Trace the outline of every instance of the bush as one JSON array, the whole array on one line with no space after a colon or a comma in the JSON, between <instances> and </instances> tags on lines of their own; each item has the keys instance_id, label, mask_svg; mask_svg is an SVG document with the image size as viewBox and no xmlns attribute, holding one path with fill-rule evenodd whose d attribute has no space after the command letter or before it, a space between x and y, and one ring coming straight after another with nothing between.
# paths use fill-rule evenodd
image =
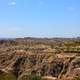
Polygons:
<instances>
[{"instance_id":1,"label":"bush","mask_svg":"<svg viewBox=\"0 0 80 80\"><path fill-rule=\"evenodd\" d=\"M74 79L75 80L80 80L80 76L79 76Z\"/></svg>"},{"instance_id":2,"label":"bush","mask_svg":"<svg viewBox=\"0 0 80 80\"><path fill-rule=\"evenodd\" d=\"M16 80L15 76L13 74L9 73L10 74L6 73L0 73L0 80Z\"/></svg>"},{"instance_id":3,"label":"bush","mask_svg":"<svg viewBox=\"0 0 80 80\"><path fill-rule=\"evenodd\" d=\"M41 80L41 77L36 75L31 75L27 76L25 76L20 80Z\"/></svg>"}]
</instances>

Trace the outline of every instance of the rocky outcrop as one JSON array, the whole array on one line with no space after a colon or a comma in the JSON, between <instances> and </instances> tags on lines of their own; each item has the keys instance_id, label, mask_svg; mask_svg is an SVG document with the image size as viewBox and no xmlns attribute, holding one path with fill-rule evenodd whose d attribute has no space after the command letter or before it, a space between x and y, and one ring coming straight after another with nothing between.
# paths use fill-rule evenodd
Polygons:
<instances>
[{"instance_id":1,"label":"rocky outcrop","mask_svg":"<svg viewBox=\"0 0 80 80\"><path fill-rule=\"evenodd\" d=\"M20 80L24 75L29 76L27 75L32 75L36 74L34 75L45 76L50 76L58 78L58 79L63 77L63 75L68 76L75 75L75 76L80 74L78 71L79 67L80 69L80 63L79 65L80 61L80 58L75 57L75 58L68 57L68 58L63 57L59 58L61 57L58 58L56 54L55 55L51 54L45 54L47 53L41 54L33 54L27 53L27 52L22 50L22 51L19 52L19 49L18 51L14 51L11 56L9 55L6 57L2 59L0 64L2 65L3 69L7 70L7 71L12 73L17 77L15 78L19 78L17 79ZM6 59L8 58L9 60ZM23 56L22 54L23 52Z\"/></svg>"},{"instance_id":2,"label":"rocky outcrop","mask_svg":"<svg viewBox=\"0 0 80 80\"><path fill-rule=\"evenodd\" d=\"M57 53L54 51L52 50L56 50L57 52L57 48L54 49L49 46L49 42L47 46L46 47L47 42L45 42L45 45L41 43L36 42L37 45L32 44L32 47L30 42L28 43L27 44L24 40L21 44L19 41L14 41L8 42L8 41L6 42L2 41L1 43L0 41L1 46L0 47L0 73L4 72L5 73L9 73L14 74L17 79L18 80L22 80L22 77L32 75L36 75L41 76L44 80L49 78L49 80L51 79L51 80L55 79L54 80L58 79L59 80L63 80L63 78L66 78L68 80L71 78L73 78L75 76L79 76L80 74L80 56L78 56L75 54L71 54L71 55L63 53ZM41 47L42 46L44 47ZM37 49L39 50L36 50Z\"/></svg>"}]
</instances>

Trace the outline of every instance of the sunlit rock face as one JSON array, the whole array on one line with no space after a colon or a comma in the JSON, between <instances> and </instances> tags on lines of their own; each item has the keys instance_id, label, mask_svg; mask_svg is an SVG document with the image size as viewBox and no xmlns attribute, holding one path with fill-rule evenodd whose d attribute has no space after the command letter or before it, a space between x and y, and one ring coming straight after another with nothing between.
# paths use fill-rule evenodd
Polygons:
<instances>
[{"instance_id":1,"label":"sunlit rock face","mask_svg":"<svg viewBox=\"0 0 80 80\"><path fill-rule=\"evenodd\" d=\"M49 75L53 80L53 76L56 80L57 77L59 79L68 77L72 77L80 75L80 56L76 55L77 53L73 54L75 53L71 53L67 54L63 52L65 51L61 51L64 49L64 46L61 46L60 43L63 44L64 44L63 42L59 42L59 44L56 40L57 43L55 43L55 41L49 40L51 41L47 40L48 41L44 40L40 40L39 43L37 39L35 42L34 38L32 41L31 39L29 43L29 40L24 40L26 41L20 40L8 41L4 41L0 42L1 46L0 44L0 74L4 73L9 74L10 72L12 76L13 75L19 80L24 76L35 75L42 76L40 77L45 77L45 76L49 78ZM54 43L54 46L53 44Z\"/></svg>"}]
</instances>

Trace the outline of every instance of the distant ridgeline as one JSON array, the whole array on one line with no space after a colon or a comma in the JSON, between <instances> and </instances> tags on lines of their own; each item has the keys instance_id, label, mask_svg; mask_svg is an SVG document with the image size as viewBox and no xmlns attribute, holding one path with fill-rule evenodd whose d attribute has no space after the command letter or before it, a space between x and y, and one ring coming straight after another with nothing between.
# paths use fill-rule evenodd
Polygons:
<instances>
[{"instance_id":1,"label":"distant ridgeline","mask_svg":"<svg viewBox=\"0 0 80 80\"><path fill-rule=\"evenodd\" d=\"M20 44L20 45L24 45L27 46L26 45L30 47L26 47L26 49L24 50L28 50L34 52L39 52L44 53L42 52L47 53L45 52L51 53L56 52L54 53L64 51L66 53L80 53L80 37L74 38L36 38L27 37L23 38L1 38L0 41L0 45L3 44L8 46L11 45L15 45L16 46ZM35 45L39 45L37 46L35 48Z\"/></svg>"},{"instance_id":2,"label":"distant ridgeline","mask_svg":"<svg viewBox=\"0 0 80 80\"><path fill-rule=\"evenodd\" d=\"M64 43L65 48L64 46L63 48L64 52L65 52L69 53L67 52L72 53L80 53L80 40L76 41L69 41Z\"/></svg>"}]
</instances>

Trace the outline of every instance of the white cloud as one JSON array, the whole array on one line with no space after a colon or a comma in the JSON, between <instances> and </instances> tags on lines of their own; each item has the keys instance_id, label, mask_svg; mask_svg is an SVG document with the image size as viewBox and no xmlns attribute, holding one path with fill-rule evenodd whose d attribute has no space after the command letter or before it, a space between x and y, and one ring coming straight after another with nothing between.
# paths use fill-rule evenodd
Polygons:
<instances>
[{"instance_id":1,"label":"white cloud","mask_svg":"<svg viewBox=\"0 0 80 80\"><path fill-rule=\"evenodd\" d=\"M40 3L40 5L43 5L44 4L41 0Z\"/></svg>"},{"instance_id":2,"label":"white cloud","mask_svg":"<svg viewBox=\"0 0 80 80\"><path fill-rule=\"evenodd\" d=\"M11 2L11 5L15 5L17 3L15 2Z\"/></svg>"},{"instance_id":3,"label":"white cloud","mask_svg":"<svg viewBox=\"0 0 80 80\"><path fill-rule=\"evenodd\" d=\"M68 7L67 8L68 12L70 12L72 16L77 17L78 15L77 11L75 10L77 9L71 6L70 6Z\"/></svg>"},{"instance_id":4,"label":"white cloud","mask_svg":"<svg viewBox=\"0 0 80 80\"><path fill-rule=\"evenodd\" d=\"M8 4L11 6L12 6L16 5L16 1L13 1Z\"/></svg>"},{"instance_id":5,"label":"white cloud","mask_svg":"<svg viewBox=\"0 0 80 80\"><path fill-rule=\"evenodd\" d=\"M42 5L45 3L41 0L39 0L41 6Z\"/></svg>"},{"instance_id":6,"label":"white cloud","mask_svg":"<svg viewBox=\"0 0 80 80\"><path fill-rule=\"evenodd\" d=\"M67 10L71 11L75 11L75 8L71 6L66 8L68 9Z\"/></svg>"},{"instance_id":7,"label":"white cloud","mask_svg":"<svg viewBox=\"0 0 80 80\"><path fill-rule=\"evenodd\" d=\"M24 32L24 29L22 27L18 27L14 25L15 26L11 25L5 25L7 26L3 25L4 26L0 27L1 28L0 31L0 37L14 37L19 36L23 33L21 32ZM0 24L0 26L1 26L1 25Z\"/></svg>"}]
</instances>

